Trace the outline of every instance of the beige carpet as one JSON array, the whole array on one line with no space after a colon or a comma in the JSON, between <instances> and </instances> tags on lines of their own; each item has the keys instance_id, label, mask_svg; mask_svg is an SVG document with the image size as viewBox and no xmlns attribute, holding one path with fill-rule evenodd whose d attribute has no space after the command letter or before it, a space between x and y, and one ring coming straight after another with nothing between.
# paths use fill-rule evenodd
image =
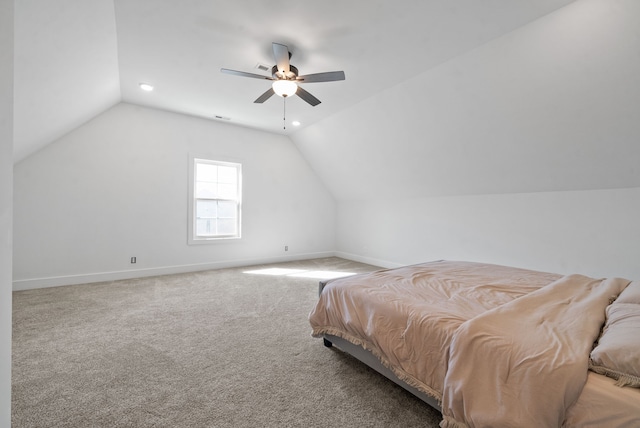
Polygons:
<instances>
[{"instance_id":1,"label":"beige carpet","mask_svg":"<svg viewBox=\"0 0 640 428\"><path fill-rule=\"evenodd\" d=\"M354 359L333 348L325 348L320 339L311 338L307 317L317 298L317 278L247 274L247 270L269 267L358 272L371 271L373 267L336 258L327 258L267 266L221 270L103 283L14 292L12 410L12 427L421 427L437 427L441 417L439 413Z\"/></svg>"}]
</instances>

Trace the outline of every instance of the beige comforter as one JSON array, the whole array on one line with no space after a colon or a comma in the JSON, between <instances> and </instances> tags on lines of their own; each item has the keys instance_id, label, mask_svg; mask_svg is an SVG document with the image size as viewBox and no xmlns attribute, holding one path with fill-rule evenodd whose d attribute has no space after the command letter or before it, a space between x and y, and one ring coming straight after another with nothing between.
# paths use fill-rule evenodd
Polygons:
<instances>
[{"instance_id":1,"label":"beige comforter","mask_svg":"<svg viewBox=\"0 0 640 428\"><path fill-rule=\"evenodd\" d=\"M617 296L630 281L621 279L598 280L579 275L570 275L562 278L534 292L478 316L461 325L452 338L442 402L444 420L441 426L446 428L495 426L506 427L560 427L564 423L567 409L576 402L586 381L588 372L588 357L605 319L605 310L612 296Z\"/></svg>"},{"instance_id":2,"label":"beige comforter","mask_svg":"<svg viewBox=\"0 0 640 428\"><path fill-rule=\"evenodd\" d=\"M441 261L427 263L333 280L327 284L309 318L315 336L329 334L341 337L372 352L401 379L440 401L446 372L448 350L453 334L462 323L478 315L536 290L560 278L559 275L500 266L466 262Z\"/></svg>"}]
</instances>

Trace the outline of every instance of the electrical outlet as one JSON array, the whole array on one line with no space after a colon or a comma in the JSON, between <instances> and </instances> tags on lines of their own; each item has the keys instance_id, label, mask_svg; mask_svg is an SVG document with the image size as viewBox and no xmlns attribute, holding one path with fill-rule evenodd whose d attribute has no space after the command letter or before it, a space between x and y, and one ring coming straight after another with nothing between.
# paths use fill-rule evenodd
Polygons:
<instances>
[{"instance_id":1,"label":"electrical outlet","mask_svg":"<svg viewBox=\"0 0 640 428\"><path fill-rule=\"evenodd\" d=\"M286 244L284 247L284 251L288 251L288 247Z\"/></svg>"},{"instance_id":2,"label":"electrical outlet","mask_svg":"<svg viewBox=\"0 0 640 428\"><path fill-rule=\"evenodd\" d=\"M136 257L131 257L131 264L135 264L136 262Z\"/></svg>"}]
</instances>

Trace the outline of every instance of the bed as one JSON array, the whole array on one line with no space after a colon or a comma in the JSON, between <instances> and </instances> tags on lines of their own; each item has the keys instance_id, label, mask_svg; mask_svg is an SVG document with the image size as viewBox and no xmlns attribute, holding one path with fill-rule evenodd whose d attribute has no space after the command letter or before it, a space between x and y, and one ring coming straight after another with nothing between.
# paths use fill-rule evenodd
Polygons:
<instances>
[{"instance_id":1,"label":"bed","mask_svg":"<svg viewBox=\"0 0 640 428\"><path fill-rule=\"evenodd\" d=\"M359 359L443 413L443 428L495 426L640 427L640 282L617 278L596 279L581 275L563 275L481 263L449 261L437 261L321 282L319 300L309 316L313 336L323 338L325 346L335 346Z\"/></svg>"}]
</instances>

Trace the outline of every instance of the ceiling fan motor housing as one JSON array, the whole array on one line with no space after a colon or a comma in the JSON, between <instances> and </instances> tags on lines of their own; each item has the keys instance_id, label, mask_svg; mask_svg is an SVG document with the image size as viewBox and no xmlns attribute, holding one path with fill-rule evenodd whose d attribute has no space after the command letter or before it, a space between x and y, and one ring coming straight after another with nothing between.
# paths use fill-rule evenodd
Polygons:
<instances>
[{"instance_id":1,"label":"ceiling fan motor housing","mask_svg":"<svg viewBox=\"0 0 640 428\"><path fill-rule=\"evenodd\" d=\"M272 66L272 76L277 79L282 80L294 80L297 78L298 74L298 70L295 66L291 65L288 67L290 68L289 72L281 73L278 69L277 65Z\"/></svg>"}]
</instances>

